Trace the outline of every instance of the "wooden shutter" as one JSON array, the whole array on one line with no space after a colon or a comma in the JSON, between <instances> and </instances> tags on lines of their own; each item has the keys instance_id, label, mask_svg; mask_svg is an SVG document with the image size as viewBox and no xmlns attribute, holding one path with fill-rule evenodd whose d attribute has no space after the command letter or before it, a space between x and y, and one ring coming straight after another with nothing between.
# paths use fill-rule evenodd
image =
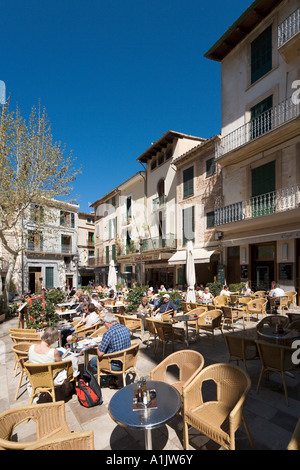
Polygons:
<instances>
[{"instance_id":1,"label":"wooden shutter","mask_svg":"<svg viewBox=\"0 0 300 470\"><path fill-rule=\"evenodd\" d=\"M251 44L251 83L253 83L264 75L272 69L272 24L267 29L260 34Z\"/></svg>"},{"instance_id":2,"label":"wooden shutter","mask_svg":"<svg viewBox=\"0 0 300 470\"><path fill-rule=\"evenodd\" d=\"M191 207L186 209L183 209L182 213L183 217L183 233L182 237L183 241L183 245L187 245L185 244L190 240L194 242L194 206Z\"/></svg>"},{"instance_id":3,"label":"wooden shutter","mask_svg":"<svg viewBox=\"0 0 300 470\"><path fill-rule=\"evenodd\" d=\"M184 198L190 196L194 194L193 182L194 174L194 167L191 167L183 171L183 196Z\"/></svg>"}]
</instances>

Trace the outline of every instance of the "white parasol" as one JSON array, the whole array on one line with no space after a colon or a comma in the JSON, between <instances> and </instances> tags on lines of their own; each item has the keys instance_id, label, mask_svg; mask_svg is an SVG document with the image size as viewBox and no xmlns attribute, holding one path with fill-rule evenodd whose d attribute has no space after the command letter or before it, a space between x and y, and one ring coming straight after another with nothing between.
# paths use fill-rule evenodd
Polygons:
<instances>
[{"instance_id":1,"label":"white parasol","mask_svg":"<svg viewBox=\"0 0 300 470\"><path fill-rule=\"evenodd\" d=\"M116 291L117 277L114 261L112 259L110 262L108 277L108 286Z\"/></svg>"},{"instance_id":2,"label":"white parasol","mask_svg":"<svg viewBox=\"0 0 300 470\"><path fill-rule=\"evenodd\" d=\"M186 252L187 250L186 259L186 275L187 287L186 302L191 302L195 303L196 301L195 290L196 276L195 271L195 267L193 253L193 244L190 240L189 242L188 240Z\"/></svg>"}]
</instances>

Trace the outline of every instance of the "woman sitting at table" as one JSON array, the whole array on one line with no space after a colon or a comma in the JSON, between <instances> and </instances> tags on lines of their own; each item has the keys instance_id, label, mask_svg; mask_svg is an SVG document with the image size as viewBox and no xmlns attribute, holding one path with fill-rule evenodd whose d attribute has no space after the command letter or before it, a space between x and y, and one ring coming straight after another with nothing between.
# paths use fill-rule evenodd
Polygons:
<instances>
[{"instance_id":1,"label":"woman sitting at table","mask_svg":"<svg viewBox=\"0 0 300 470\"><path fill-rule=\"evenodd\" d=\"M42 334L41 339L41 343L31 345L28 352L28 362L35 364L52 363L61 361L61 354L56 348L50 347L58 340L59 336L59 331L54 327L49 327L44 330L43 336ZM61 370L54 379L54 385L62 385L66 378L66 374L65 370ZM73 368L75 375L78 375L78 358L74 357L72 360ZM67 395L71 392L70 382L65 382L65 391Z\"/></svg>"},{"instance_id":2,"label":"woman sitting at table","mask_svg":"<svg viewBox=\"0 0 300 470\"><path fill-rule=\"evenodd\" d=\"M152 311L151 304L150 305L147 297L143 297L141 303L138 308L137 312L139 313L148 314Z\"/></svg>"},{"instance_id":3,"label":"woman sitting at table","mask_svg":"<svg viewBox=\"0 0 300 470\"><path fill-rule=\"evenodd\" d=\"M214 297L210 292L208 287L205 287L204 291L201 296L201 293L200 296L200 302L207 304L209 303L213 303L214 299Z\"/></svg>"},{"instance_id":4,"label":"woman sitting at table","mask_svg":"<svg viewBox=\"0 0 300 470\"><path fill-rule=\"evenodd\" d=\"M241 294L245 296L248 296L248 298L251 294L251 290L248 285L247 282L242 289Z\"/></svg>"}]
</instances>

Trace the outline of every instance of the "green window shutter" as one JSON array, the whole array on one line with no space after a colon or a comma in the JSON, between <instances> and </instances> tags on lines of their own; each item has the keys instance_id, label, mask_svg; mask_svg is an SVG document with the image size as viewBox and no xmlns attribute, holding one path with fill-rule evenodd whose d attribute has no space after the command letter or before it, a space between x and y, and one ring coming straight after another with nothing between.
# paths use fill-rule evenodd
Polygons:
<instances>
[{"instance_id":1,"label":"green window shutter","mask_svg":"<svg viewBox=\"0 0 300 470\"><path fill-rule=\"evenodd\" d=\"M75 228L75 214L73 213L71 213L71 228Z\"/></svg>"},{"instance_id":2,"label":"green window shutter","mask_svg":"<svg viewBox=\"0 0 300 470\"><path fill-rule=\"evenodd\" d=\"M206 161L206 176L209 176L215 173L216 171L216 162L214 157Z\"/></svg>"},{"instance_id":3,"label":"green window shutter","mask_svg":"<svg viewBox=\"0 0 300 470\"><path fill-rule=\"evenodd\" d=\"M109 246L106 246L106 264L109 264Z\"/></svg>"},{"instance_id":4,"label":"green window shutter","mask_svg":"<svg viewBox=\"0 0 300 470\"><path fill-rule=\"evenodd\" d=\"M179 285L183 285L184 283L183 268L178 268L177 274L178 282Z\"/></svg>"},{"instance_id":5,"label":"green window shutter","mask_svg":"<svg viewBox=\"0 0 300 470\"><path fill-rule=\"evenodd\" d=\"M186 209L183 209L182 213L183 219L183 236L182 234L183 245L186 245L188 240L189 242L190 240L194 242L194 206L191 207Z\"/></svg>"},{"instance_id":6,"label":"green window shutter","mask_svg":"<svg viewBox=\"0 0 300 470\"><path fill-rule=\"evenodd\" d=\"M194 167L191 167L183 171L183 196L184 198L190 196L194 194L194 187L193 183L194 175Z\"/></svg>"},{"instance_id":7,"label":"green window shutter","mask_svg":"<svg viewBox=\"0 0 300 470\"><path fill-rule=\"evenodd\" d=\"M60 225L62 226L64 225L65 217L64 211L60 210Z\"/></svg>"},{"instance_id":8,"label":"green window shutter","mask_svg":"<svg viewBox=\"0 0 300 470\"><path fill-rule=\"evenodd\" d=\"M211 228L215 226L215 215L214 211L213 211L206 213L206 228Z\"/></svg>"},{"instance_id":9,"label":"green window shutter","mask_svg":"<svg viewBox=\"0 0 300 470\"><path fill-rule=\"evenodd\" d=\"M114 245L112 245L112 258L115 262L116 260L116 246Z\"/></svg>"},{"instance_id":10,"label":"green window shutter","mask_svg":"<svg viewBox=\"0 0 300 470\"><path fill-rule=\"evenodd\" d=\"M117 229L118 228L117 225L117 215L115 218L115 237L118 232Z\"/></svg>"},{"instance_id":11,"label":"green window shutter","mask_svg":"<svg viewBox=\"0 0 300 470\"><path fill-rule=\"evenodd\" d=\"M52 267L46 267L45 272L46 278L45 287L48 289L53 289L54 287L54 268Z\"/></svg>"},{"instance_id":12,"label":"green window shutter","mask_svg":"<svg viewBox=\"0 0 300 470\"><path fill-rule=\"evenodd\" d=\"M110 240L112 237L112 221L110 218L108 222L109 224L109 228L108 239Z\"/></svg>"},{"instance_id":13,"label":"green window shutter","mask_svg":"<svg viewBox=\"0 0 300 470\"><path fill-rule=\"evenodd\" d=\"M260 34L251 44L251 83L253 83L257 80L263 76L272 69L272 24L267 29Z\"/></svg>"}]
</instances>

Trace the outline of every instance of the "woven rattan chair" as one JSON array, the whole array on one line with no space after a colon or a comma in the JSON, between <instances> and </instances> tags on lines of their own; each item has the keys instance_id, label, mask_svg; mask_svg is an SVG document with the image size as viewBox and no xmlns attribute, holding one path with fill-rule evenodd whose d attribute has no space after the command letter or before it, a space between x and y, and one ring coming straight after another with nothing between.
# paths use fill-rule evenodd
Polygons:
<instances>
[{"instance_id":1,"label":"woven rattan chair","mask_svg":"<svg viewBox=\"0 0 300 470\"><path fill-rule=\"evenodd\" d=\"M214 298L214 306L217 307L226 306L230 300L229 296L223 295L219 295Z\"/></svg>"},{"instance_id":2,"label":"woven rattan chair","mask_svg":"<svg viewBox=\"0 0 300 470\"><path fill-rule=\"evenodd\" d=\"M258 291L254 292L253 296L255 297L253 298L264 298L265 292L264 290L260 290L262 291Z\"/></svg>"},{"instance_id":3,"label":"woven rattan chair","mask_svg":"<svg viewBox=\"0 0 300 470\"><path fill-rule=\"evenodd\" d=\"M237 362L237 365L239 365L239 361L242 361L244 366L245 370L247 370L246 362L250 360L259 360L259 356L258 352L257 347L254 340L249 339L233 334L224 334L225 341L229 355L228 362L235 361Z\"/></svg>"},{"instance_id":4,"label":"woven rattan chair","mask_svg":"<svg viewBox=\"0 0 300 470\"><path fill-rule=\"evenodd\" d=\"M181 301L182 311L185 313L189 312L192 308L190 303L188 302Z\"/></svg>"},{"instance_id":5,"label":"woven rattan chair","mask_svg":"<svg viewBox=\"0 0 300 470\"><path fill-rule=\"evenodd\" d=\"M230 294L230 302L232 303L236 303L238 299L239 295L238 297L238 294Z\"/></svg>"},{"instance_id":6,"label":"woven rattan chair","mask_svg":"<svg viewBox=\"0 0 300 470\"><path fill-rule=\"evenodd\" d=\"M273 308L277 308L281 313L285 310L288 310L289 306L289 299L288 295L283 295L285 296L275 297L270 297L270 305L271 313Z\"/></svg>"},{"instance_id":7,"label":"woven rattan chair","mask_svg":"<svg viewBox=\"0 0 300 470\"><path fill-rule=\"evenodd\" d=\"M150 380L155 380L164 382L169 383L175 387L181 395L183 387L187 385L203 368L204 364L204 358L199 352L191 350L183 350L181 351L177 351L170 355L157 365L150 373ZM178 380L167 380L171 377L168 374L168 368L172 366L177 366L179 373Z\"/></svg>"},{"instance_id":8,"label":"woven rattan chair","mask_svg":"<svg viewBox=\"0 0 300 470\"><path fill-rule=\"evenodd\" d=\"M205 312L203 312L197 320L196 328L197 336L199 336L200 329L201 330L207 331L211 332L214 337L214 330L221 327L222 315L223 313L221 309L215 309L213 310L209 310Z\"/></svg>"},{"instance_id":9,"label":"woven rattan chair","mask_svg":"<svg viewBox=\"0 0 300 470\"><path fill-rule=\"evenodd\" d=\"M273 315L269 315L265 317L256 325L256 329L258 330L265 327L273 327L277 325L282 324L283 328L287 328L289 325L289 319L287 316L279 315L275 315L277 314Z\"/></svg>"},{"instance_id":10,"label":"woven rattan chair","mask_svg":"<svg viewBox=\"0 0 300 470\"><path fill-rule=\"evenodd\" d=\"M35 331L34 333L29 333L27 334L23 332L13 332L15 333L9 335L15 345L21 343L25 342L27 343L36 344L41 342L41 339L40 334ZM16 354L15 355L14 364L15 376L17 375L18 365L18 360Z\"/></svg>"},{"instance_id":11,"label":"woven rattan chair","mask_svg":"<svg viewBox=\"0 0 300 470\"><path fill-rule=\"evenodd\" d=\"M89 335L89 338L100 336L104 334L107 330L105 326L103 324L101 327L96 329L94 332Z\"/></svg>"},{"instance_id":12,"label":"woven rattan chair","mask_svg":"<svg viewBox=\"0 0 300 470\"><path fill-rule=\"evenodd\" d=\"M290 323L294 322L295 321L300 320L300 313L296 313L288 312L285 314L288 316Z\"/></svg>"},{"instance_id":13,"label":"woven rattan chair","mask_svg":"<svg viewBox=\"0 0 300 470\"><path fill-rule=\"evenodd\" d=\"M74 381L72 364L72 360L67 360L51 363L35 364L27 362L24 363L24 367L32 388L32 392L30 400L30 404L32 404L34 397L41 393L48 393L52 398L53 402L57 401L56 400L55 395L55 391L54 378L58 372L65 369L67 373L67 378L65 382L69 382Z\"/></svg>"},{"instance_id":14,"label":"woven rattan chair","mask_svg":"<svg viewBox=\"0 0 300 470\"><path fill-rule=\"evenodd\" d=\"M15 334L19 335L26 334L37 334L37 333L36 329L17 328L11 328L10 330L9 328L9 333L13 335Z\"/></svg>"},{"instance_id":15,"label":"woven rattan chair","mask_svg":"<svg viewBox=\"0 0 300 470\"><path fill-rule=\"evenodd\" d=\"M247 317L247 321L249 321L249 313L251 316L255 314L257 315L257 320L259 314L263 316L268 314L266 312L267 300L263 298L256 298L258 299L253 299L249 302L247 304L246 313Z\"/></svg>"},{"instance_id":16,"label":"woven rattan chair","mask_svg":"<svg viewBox=\"0 0 300 470\"><path fill-rule=\"evenodd\" d=\"M133 342L129 348L116 352L108 354L104 354L100 359L97 355L97 378L99 385L101 376L112 375L121 375L123 379L123 386L126 386L126 375L130 372L134 372L139 379L139 375L136 366L139 348L139 342ZM112 361L120 361L122 364L122 368L119 372L112 369Z\"/></svg>"},{"instance_id":17,"label":"woven rattan chair","mask_svg":"<svg viewBox=\"0 0 300 470\"><path fill-rule=\"evenodd\" d=\"M172 344L172 352L174 352L174 341L178 340L184 344L185 342L185 332L184 328L175 327L171 324L160 321L154 321L157 333L158 339L158 344L155 353L156 353L161 342L163 346L163 359L165 356L165 347L170 341Z\"/></svg>"},{"instance_id":18,"label":"woven rattan chair","mask_svg":"<svg viewBox=\"0 0 300 470\"><path fill-rule=\"evenodd\" d=\"M297 423L291 438L290 442L288 443L287 450L300 450L300 418Z\"/></svg>"},{"instance_id":19,"label":"woven rattan chair","mask_svg":"<svg viewBox=\"0 0 300 470\"><path fill-rule=\"evenodd\" d=\"M288 324L288 328L292 330L296 330L300 332L300 320L296 320Z\"/></svg>"},{"instance_id":20,"label":"woven rattan chair","mask_svg":"<svg viewBox=\"0 0 300 470\"><path fill-rule=\"evenodd\" d=\"M258 349L259 354L262 365L261 371L258 382L256 392L259 393L259 391L262 379L264 373L272 372L276 372L281 376L283 384L284 390L287 406L289 405L288 393L285 378L285 372L293 369L294 365L291 360L291 357L294 350L287 346L257 340L256 342Z\"/></svg>"},{"instance_id":21,"label":"woven rattan chair","mask_svg":"<svg viewBox=\"0 0 300 470\"><path fill-rule=\"evenodd\" d=\"M233 307L227 306L222 306L223 318L223 320L221 330L223 333L224 325L224 324L229 322L231 325L234 332L234 322L242 319L243 321L243 327L245 330L244 314L244 310Z\"/></svg>"},{"instance_id":22,"label":"woven rattan chair","mask_svg":"<svg viewBox=\"0 0 300 470\"><path fill-rule=\"evenodd\" d=\"M190 312L185 313L185 315L198 317L202 315L203 313L207 312L207 308L199 307L198 307L194 309L189 311ZM188 327L194 327L196 330L197 335L199 334L198 329L198 318L196 319L195 317L195 320L190 320L187 326L187 323L185 323L185 328ZM176 321L176 316L174 318Z\"/></svg>"},{"instance_id":23,"label":"woven rattan chair","mask_svg":"<svg viewBox=\"0 0 300 470\"><path fill-rule=\"evenodd\" d=\"M157 331L155 325L155 320L154 320L151 318L145 318L146 323L148 332L149 333L147 343L147 348L149 345L151 336L152 337L154 337L154 349L156 352L156 347Z\"/></svg>"},{"instance_id":24,"label":"woven rattan chair","mask_svg":"<svg viewBox=\"0 0 300 470\"><path fill-rule=\"evenodd\" d=\"M184 449L188 451L189 447L188 425L190 425L226 449L235 450L235 434L240 425L244 424L251 446L254 448L252 440L246 423L243 414L243 407L247 396L251 387L251 382L247 373L237 366L229 364L224 364L214 364L203 369L183 390L183 427ZM216 384L217 390L217 396L211 401L203 401L202 390L202 386L207 381L212 381Z\"/></svg>"},{"instance_id":25,"label":"woven rattan chair","mask_svg":"<svg viewBox=\"0 0 300 470\"><path fill-rule=\"evenodd\" d=\"M94 434L92 430L88 431L78 431L64 437L56 438L51 440L47 439L42 442L37 443L25 449L26 450L95 450L94 445Z\"/></svg>"},{"instance_id":26,"label":"woven rattan chair","mask_svg":"<svg viewBox=\"0 0 300 470\"><path fill-rule=\"evenodd\" d=\"M67 424L65 414L65 403L62 401L59 402L33 405L18 407L8 410L0 414L0 449L11 450L22 450L46 438L51 438L70 435L71 432ZM12 441L14 430L19 424L29 421L30 420L34 421L36 425L37 441L25 442L20 442Z\"/></svg>"},{"instance_id":27,"label":"woven rattan chair","mask_svg":"<svg viewBox=\"0 0 300 470\"><path fill-rule=\"evenodd\" d=\"M285 293L288 297L288 306L290 307L296 305L297 303L296 298L297 300L297 292L295 291L286 291Z\"/></svg>"},{"instance_id":28,"label":"woven rattan chair","mask_svg":"<svg viewBox=\"0 0 300 470\"><path fill-rule=\"evenodd\" d=\"M79 339L83 339L85 338L98 329L103 325L103 321L101 320L98 321L98 322L93 325L89 327L82 326L76 327L75 328L75 333L77 334L78 338Z\"/></svg>"},{"instance_id":29,"label":"woven rattan chair","mask_svg":"<svg viewBox=\"0 0 300 470\"><path fill-rule=\"evenodd\" d=\"M142 319L141 318L137 318L129 315L120 315L121 318L122 316L123 323L130 331L132 336L135 331L140 330L142 339L143 341L144 332Z\"/></svg>"},{"instance_id":30,"label":"woven rattan chair","mask_svg":"<svg viewBox=\"0 0 300 470\"><path fill-rule=\"evenodd\" d=\"M18 384L15 397L15 400L19 399L18 398L19 391L21 387L23 378L25 376L26 378L26 372L24 368L24 362L26 362L28 358L28 353L29 349L32 344L27 342L21 342L11 347L12 351L13 351L18 362L19 372L20 370L20 375Z\"/></svg>"}]
</instances>

